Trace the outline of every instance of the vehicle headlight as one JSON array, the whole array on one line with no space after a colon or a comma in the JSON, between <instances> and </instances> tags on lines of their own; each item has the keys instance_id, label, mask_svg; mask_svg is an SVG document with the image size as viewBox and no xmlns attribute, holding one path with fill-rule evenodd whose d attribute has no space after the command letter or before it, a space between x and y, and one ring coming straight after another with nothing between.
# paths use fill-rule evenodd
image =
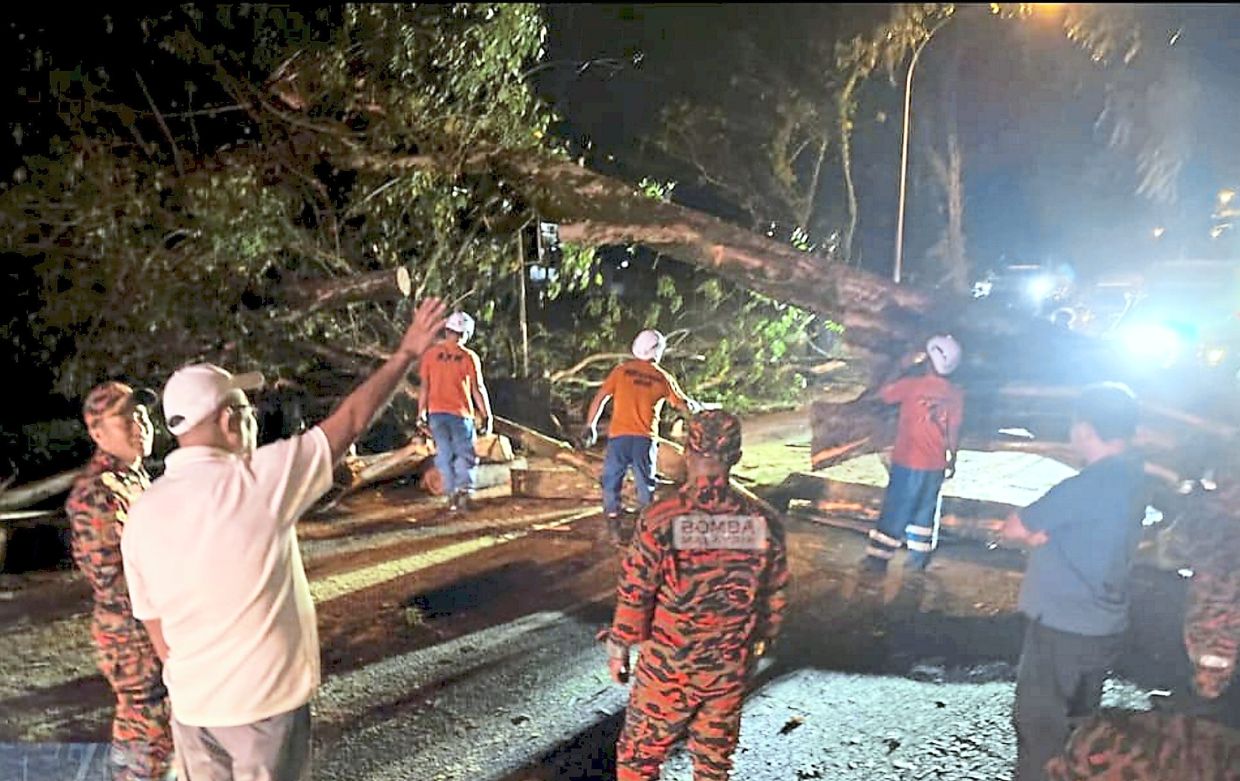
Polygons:
<instances>
[{"instance_id":1,"label":"vehicle headlight","mask_svg":"<svg viewBox=\"0 0 1240 781\"><path fill-rule=\"evenodd\" d=\"M1041 302L1053 294L1056 288L1056 283L1054 279L1047 275L1040 275L1029 280L1026 287L1027 293L1034 301Z\"/></svg>"},{"instance_id":2,"label":"vehicle headlight","mask_svg":"<svg viewBox=\"0 0 1240 781\"><path fill-rule=\"evenodd\" d=\"M1123 341L1127 350L1136 357L1142 358L1155 365L1165 366L1175 362L1184 348L1184 337L1174 329L1168 326L1157 324L1139 324L1131 327L1124 332Z\"/></svg>"}]
</instances>

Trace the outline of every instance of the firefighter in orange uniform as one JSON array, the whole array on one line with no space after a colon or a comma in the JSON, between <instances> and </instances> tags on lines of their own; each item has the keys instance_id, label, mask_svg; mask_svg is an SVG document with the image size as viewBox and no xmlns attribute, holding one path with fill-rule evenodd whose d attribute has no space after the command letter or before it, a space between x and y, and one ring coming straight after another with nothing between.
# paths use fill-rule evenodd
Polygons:
<instances>
[{"instance_id":1,"label":"firefighter in orange uniform","mask_svg":"<svg viewBox=\"0 0 1240 781\"><path fill-rule=\"evenodd\" d=\"M787 571L783 530L777 515L731 488L728 475L741 456L741 427L737 417L717 409L696 414L689 423L686 450L688 481L675 495L653 505L642 514L624 560L614 620L607 637L610 673L618 683L628 681L630 647L638 646L635 680L617 750L617 781L656 780L670 747L687 732L696 781L722 781L728 778L739 731L744 688L759 655L779 631L786 602Z\"/></svg>"},{"instance_id":2,"label":"firefighter in orange uniform","mask_svg":"<svg viewBox=\"0 0 1240 781\"><path fill-rule=\"evenodd\" d=\"M94 602L91 632L96 647L99 667L115 694L116 704L109 761L113 779L120 781L146 781L165 778L171 769L173 749L168 698L162 679L162 667L144 627L133 616L122 563L121 539L130 505L151 483L141 460L151 452L154 431L147 410L156 400L152 391L135 390L120 382L106 382L91 390L84 403L83 418L97 449L83 473L77 478L65 505L71 526L73 559L92 587Z\"/></svg>"}]
</instances>

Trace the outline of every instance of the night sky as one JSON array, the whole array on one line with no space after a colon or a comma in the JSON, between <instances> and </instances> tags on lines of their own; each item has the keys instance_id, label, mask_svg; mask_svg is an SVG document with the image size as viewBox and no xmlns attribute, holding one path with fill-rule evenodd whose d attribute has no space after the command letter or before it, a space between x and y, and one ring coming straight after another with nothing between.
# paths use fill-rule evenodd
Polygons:
<instances>
[{"instance_id":1,"label":"night sky","mask_svg":"<svg viewBox=\"0 0 1240 781\"><path fill-rule=\"evenodd\" d=\"M1234 140L1240 93L1234 74L1240 65L1240 11L1234 5L1142 7L1146 48L1165 48L1177 31L1172 56L1195 83L1199 95L1192 113L1180 117L1191 148L1176 204L1157 204L1136 196L1131 159L1113 159L1095 125L1105 98L1097 67L1052 24L1042 20L1004 21L970 10L947 26L925 50L915 80L907 252L912 264L935 242L941 222L925 165L927 139L941 142L940 111L946 89L954 87L964 168L966 229L970 257L977 269L1005 262L1066 262L1086 269L1120 267L1176 256L1235 256L1235 241L1209 241L1210 211L1218 189L1240 184L1240 150ZM563 6L551 7L550 59L568 63L540 73L541 88L566 117L565 133L576 140L591 139L602 157L610 153L627 177L641 178L643 140L656 129L660 110L674 97L725 84L736 64L733 49L737 36L746 37L780 57L803 46L809 36L835 40L880 18L886 7L849 5L813 9L775 5L683 6ZM886 274L893 251L902 89L878 77L864 91L855 138L862 215L858 246L865 266ZM593 57L610 63L579 72L572 66ZM1161 242L1152 242L1153 227L1168 228ZM696 195L687 187L676 192L687 201Z\"/></svg>"},{"instance_id":2,"label":"night sky","mask_svg":"<svg viewBox=\"0 0 1240 781\"><path fill-rule=\"evenodd\" d=\"M1240 64L1240 9L1229 5L1144 6L1141 12L1147 50L1163 47L1175 36L1174 58L1199 94L1192 112L1180 118L1191 154L1180 180L1180 197L1175 204L1157 204L1135 196L1131 160L1112 160L1094 124L1104 103L1098 69L1051 24L1042 20L1000 21L975 8L964 11L925 49L915 83L908 249L912 264L937 239L940 223L937 192L927 178L927 143L942 143L946 91L953 88L964 163L966 229L973 266L981 269L999 262L1067 261L1087 268L1181 255L1234 254L1235 242L1208 242L1209 212L1218 189L1240 185L1240 149L1234 140L1240 106L1240 89L1234 76ZM875 5L549 5L548 57L536 76L537 88L564 118L559 131L577 145L591 144L590 164L637 181L652 171L678 181L678 200L726 214L727 206L694 189L686 170L678 178L650 149L663 109L675 100L725 88L738 66L737 47L748 44L799 79L814 80L832 64L807 54L881 22L890 7ZM141 51L141 37L122 10L65 15L47 7L8 10L2 25L6 67L11 74L29 64L31 50L43 49L66 67L75 59L108 59L117 73L144 68L148 82L181 78L164 58ZM897 192L901 89L878 77L863 89L854 142L861 215L858 249L864 265L885 274L891 258ZM38 119L19 77L4 89L9 128L0 139L0 163L10 170L32 146L30 123L17 144L13 118ZM1167 226L1166 240L1154 245L1150 231ZM838 199L840 193L827 187L821 197ZM104 35L106 17L114 30Z\"/></svg>"}]
</instances>

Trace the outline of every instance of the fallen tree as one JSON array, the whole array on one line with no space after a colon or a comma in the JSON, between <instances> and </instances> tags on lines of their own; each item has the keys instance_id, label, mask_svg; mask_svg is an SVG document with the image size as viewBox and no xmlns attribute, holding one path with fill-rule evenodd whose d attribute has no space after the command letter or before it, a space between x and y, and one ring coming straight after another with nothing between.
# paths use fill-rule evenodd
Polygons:
<instances>
[{"instance_id":1,"label":"fallen tree","mask_svg":"<svg viewBox=\"0 0 1240 781\"><path fill-rule=\"evenodd\" d=\"M857 402L815 406L812 416L815 467L882 448L888 440L892 412L874 401L874 390L897 360L935 330L950 330L964 342L971 363L963 370L974 442L1027 446L994 435L1044 405L1048 416L1032 428L1039 443L1061 443L1065 393L1082 382L1083 360L1044 382L1030 382L1031 355L1056 352L1056 338L1013 316L988 317L950 294L900 287L821 253L808 252L645 192L629 182L592 171L547 139L551 120L520 74L541 46L542 24L533 8L481 6L351 6L317 15L311 25L327 33L312 46L291 38L271 19L254 17L254 30L274 37L271 47L236 46L235 31L219 17L182 9L143 28L140 40L153 40L229 111L211 115L211 134L204 140L192 116L168 125L153 104L167 103L157 94L119 112L125 96L91 92L91 109L70 117L71 152L29 160L26 181L3 196L7 248L38 258L46 289L39 337L75 340L59 376L61 390L79 394L108 372L161 377L187 359L260 366L274 376L327 375L312 390L325 397L337 396L400 331L399 307L376 305L436 291L488 311L477 339L489 339L498 364L508 352L502 323L518 321L512 280L525 268L512 236L535 216L560 222L563 240L579 246L641 244L780 302L798 305L842 325L851 356L871 380ZM1235 445L1219 410L1182 410L1147 419L1144 443L1167 480L1200 471L1201 454ZM586 471L598 463L571 448L542 443L560 462ZM579 327L562 336L585 356L605 351L584 343L593 330ZM1035 400L1005 390L1015 383L1062 390ZM570 269L592 280L593 267ZM1152 397L1150 409L1175 407Z\"/></svg>"}]
</instances>

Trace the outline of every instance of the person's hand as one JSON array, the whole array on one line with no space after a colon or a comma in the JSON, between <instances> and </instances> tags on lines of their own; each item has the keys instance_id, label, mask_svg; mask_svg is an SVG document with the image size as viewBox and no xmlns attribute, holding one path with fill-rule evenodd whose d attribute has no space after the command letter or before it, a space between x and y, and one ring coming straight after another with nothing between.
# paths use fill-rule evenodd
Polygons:
<instances>
[{"instance_id":1,"label":"person's hand","mask_svg":"<svg viewBox=\"0 0 1240 781\"><path fill-rule=\"evenodd\" d=\"M1034 548L1042 546L1049 542L1049 537L1045 531L1038 531L1030 534L1026 539L1026 545L1031 548Z\"/></svg>"},{"instance_id":2,"label":"person's hand","mask_svg":"<svg viewBox=\"0 0 1240 781\"><path fill-rule=\"evenodd\" d=\"M607 645L608 655L608 668L609 674L613 681L621 685L628 684L630 674L629 659L629 648L608 639Z\"/></svg>"},{"instance_id":3,"label":"person's hand","mask_svg":"<svg viewBox=\"0 0 1240 781\"><path fill-rule=\"evenodd\" d=\"M447 307L440 298L428 298L418 303L412 316L411 322L401 341L399 350L416 357L421 356L437 337L445 324Z\"/></svg>"},{"instance_id":4,"label":"person's hand","mask_svg":"<svg viewBox=\"0 0 1240 781\"><path fill-rule=\"evenodd\" d=\"M955 477L956 471L956 467L954 463L947 466L944 472L944 480L950 480Z\"/></svg>"},{"instance_id":5,"label":"person's hand","mask_svg":"<svg viewBox=\"0 0 1240 781\"><path fill-rule=\"evenodd\" d=\"M579 439L581 449L587 449L594 446L598 439L598 435L597 428L592 425L588 425L583 429Z\"/></svg>"},{"instance_id":6,"label":"person's hand","mask_svg":"<svg viewBox=\"0 0 1240 781\"><path fill-rule=\"evenodd\" d=\"M493 417L482 417L482 423L478 428L478 432L480 436L491 436L493 432Z\"/></svg>"}]
</instances>

